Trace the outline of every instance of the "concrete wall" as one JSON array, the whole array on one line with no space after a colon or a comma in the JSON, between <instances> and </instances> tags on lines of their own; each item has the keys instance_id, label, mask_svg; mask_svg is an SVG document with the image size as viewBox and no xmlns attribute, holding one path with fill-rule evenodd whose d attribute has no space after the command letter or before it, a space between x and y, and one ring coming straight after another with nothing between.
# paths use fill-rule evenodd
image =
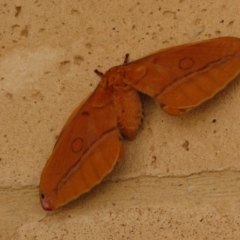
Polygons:
<instances>
[{"instance_id":1,"label":"concrete wall","mask_svg":"<svg viewBox=\"0 0 240 240\"><path fill-rule=\"evenodd\" d=\"M55 1L51 0L33 1L20 0L14 1L0 0L0 186L0 239L12 239L16 240L31 239L79 239L84 240L105 239L240 239L240 153L239 149L240 135L240 92L239 79L235 81L226 89L211 100L190 113L177 117L168 116L149 98L144 99L145 118L136 140L132 142L125 141L125 156L117 165L113 172L94 190L64 207L49 213L41 209L38 196L39 177L63 124L74 108L90 93L95 89L99 79L93 71L96 67L103 72L114 66L122 63L125 53L131 53L130 58L134 60L159 49L177 45L226 35L240 37L240 4L238 0L199 1L181 0L133 0L113 1L65 0Z\"/></svg>"}]
</instances>

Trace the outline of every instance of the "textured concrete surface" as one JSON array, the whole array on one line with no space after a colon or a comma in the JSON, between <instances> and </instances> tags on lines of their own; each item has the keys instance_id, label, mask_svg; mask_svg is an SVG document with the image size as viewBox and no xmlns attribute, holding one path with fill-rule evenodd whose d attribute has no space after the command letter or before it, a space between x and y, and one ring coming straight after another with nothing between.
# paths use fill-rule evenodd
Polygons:
<instances>
[{"instance_id":1,"label":"textured concrete surface","mask_svg":"<svg viewBox=\"0 0 240 240\"><path fill-rule=\"evenodd\" d=\"M136 140L132 142L125 142L126 155L102 184L89 193L64 207L49 213L42 210L38 198L39 177L63 124L72 111L96 86L100 79L92 72L96 68L103 72L111 67L122 63L125 53L129 52L132 60L163 48L220 36L233 36L240 37L240 5L238 0L201 1L179 0L170 1L138 0L109 1L105 0L93 1L84 0L60 1L26 1L22 0L14 1L0 0L0 147L0 239L82 239L206 239L240 239L240 153L239 149L240 137L240 88L238 79L216 97L195 110L180 117L171 117L163 113L152 99L144 99L145 118Z\"/></svg>"}]
</instances>

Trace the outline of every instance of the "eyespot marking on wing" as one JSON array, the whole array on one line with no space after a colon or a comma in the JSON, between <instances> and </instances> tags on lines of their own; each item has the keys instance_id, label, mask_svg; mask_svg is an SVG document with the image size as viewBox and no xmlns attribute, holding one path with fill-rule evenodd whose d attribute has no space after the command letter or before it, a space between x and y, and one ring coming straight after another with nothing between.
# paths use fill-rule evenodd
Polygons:
<instances>
[{"instance_id":1,"label":"eyespot marking on wing","mask_svg":"<svg viewBox=\"0 0 240 240\"><path fill-rule=\"evenodd\" d=\"M182 69L190 69L194 64L194 60L190 58L184 58L180 60L179 63L179 68Z\"/></svg>"},{"instance_id":2,"label":"eyespot marking on wing","mask_svg":"<svg viewBox=\"0 0 240 240\"><path fill-rule=\"evenodd\" d=\"M82 149L83 145L83 139L81 138L78 138L74 139L74 140L72 144L72 151L76 153L80 151Z\"/></svg>"}]
</instances>

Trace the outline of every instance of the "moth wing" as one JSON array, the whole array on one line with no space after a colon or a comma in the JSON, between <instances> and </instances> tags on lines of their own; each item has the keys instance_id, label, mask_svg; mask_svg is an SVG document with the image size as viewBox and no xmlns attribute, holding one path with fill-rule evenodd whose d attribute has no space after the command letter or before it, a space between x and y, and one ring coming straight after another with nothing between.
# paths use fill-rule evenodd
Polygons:
<instances>
[{"instance_id":1,"label":"moth wing","mask_svg":"<svg viewBox=\"0 0 240 240\"><path fill-rule=\"evenodd\" d=\"M125 70L125 77L124 82L130 85L136 89L154 98L160 105L166 113L173 115L178 115L187 111L209 99L222 89L240 73L240 39L231 37L224 37L165 49L156 53L136 61L130 63L123 67Z\"/></svg>"},{"instance_id":2,"label":"moth wing","mask_svg":"<svg viewBox=\"0 0 240 240\"><path fill-rule=\"evenodd\" d=\"M45 210L52 210L76 198L82 194L88 191L97 184L112 170L118 159L122 157L123 153L123 147L117 125L117 118L114 106L112 93L106 88L99 85L98 87L88 100L77 108L72 114L65 125L57 141L52 153L43 170L40 181L40 198L42 206Z\"/></svg>"}]
</instances>

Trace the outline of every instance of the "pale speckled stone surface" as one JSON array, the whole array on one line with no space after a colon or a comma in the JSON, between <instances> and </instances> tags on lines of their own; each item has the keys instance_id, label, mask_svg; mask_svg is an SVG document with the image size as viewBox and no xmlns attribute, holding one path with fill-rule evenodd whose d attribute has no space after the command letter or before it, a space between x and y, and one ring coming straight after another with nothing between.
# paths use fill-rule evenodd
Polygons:
<instances>
[{"instance_id":1,"label":"pale speckled stone surface","mask_svg":"<svg viewBox=\"0 0 240 240\"><path fill-rule=\"evenodd\" d=\"M91 192L57 211L47 213L41 209L38 198L38 187L41 171L51 151L57 136L66 119L74 108L95 88L100 79L92 72L96 67L103 72L115 65L121 64L125 53L130 52L131 59L136 59L159 49L190 42L226 35L240 37L240 6L238 0L226 1L192 1L188 0L160 1L146 0L130 1L89 1L85 0L61 1L12 1L0 0L0 146L0 239L87 239L240 239L240 233L240 154L239 150L240 134L240 92L239 79L235 81L215 98L188 114L174 118L163 113L152 99L144 99L145 118L136 140L132 142L125 142L126 154L106 180Z\"/></svg>"}]
</instances>

